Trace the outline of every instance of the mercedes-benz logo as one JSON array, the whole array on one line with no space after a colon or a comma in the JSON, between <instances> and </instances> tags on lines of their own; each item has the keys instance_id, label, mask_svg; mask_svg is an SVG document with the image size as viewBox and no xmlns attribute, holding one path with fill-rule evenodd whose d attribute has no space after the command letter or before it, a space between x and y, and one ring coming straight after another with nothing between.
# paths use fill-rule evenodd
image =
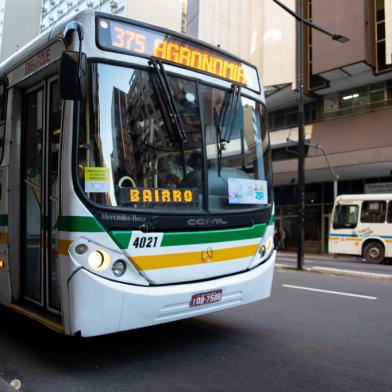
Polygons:
<instances>
[{"instance_id":1,"label":"mercedes-benz logo","mask_svg":"<svg viewBox=\"0 0 392 392\"><path fill-rule=\"evenodd\" d=\"M207 263L211 261L212 261L213 255L213 250L209 247L202 251L201 256L202 260Z\"/></svg>"}]
</instances>

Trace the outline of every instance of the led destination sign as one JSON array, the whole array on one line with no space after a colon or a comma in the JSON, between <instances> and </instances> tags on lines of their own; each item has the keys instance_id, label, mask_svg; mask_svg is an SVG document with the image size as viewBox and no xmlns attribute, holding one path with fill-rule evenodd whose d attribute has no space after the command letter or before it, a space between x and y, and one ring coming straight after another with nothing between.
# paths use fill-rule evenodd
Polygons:
<instances>
[{"instance_id":1,"label":"led destination sign","mask_svg":"<svg viewBox=\"0 0 392 392\"><path fill-rule=\"evenodd\" d=\"M99 19L98 26L98 39L99 43L102 48L114 51L125 51L150 57L159 58L163 60L197 70L247 87L256 91L260 91L259 83L256 69L249 65L238 61L230 57L202 46L173 35L134 25L120 22L108 19Z\"/></svg>"},{"instance_id":2,"label":"led destination sign","mask_svg":"<svg viewBox=\"0 0 392 392\"><path fill-rule=\"evenodd\" d=\"M192 204L197 203L198 196L197 195L197 190L185 189L151 188L121 188L121 199L123 203L128 204Z\"/></svg>"}]
</instances>

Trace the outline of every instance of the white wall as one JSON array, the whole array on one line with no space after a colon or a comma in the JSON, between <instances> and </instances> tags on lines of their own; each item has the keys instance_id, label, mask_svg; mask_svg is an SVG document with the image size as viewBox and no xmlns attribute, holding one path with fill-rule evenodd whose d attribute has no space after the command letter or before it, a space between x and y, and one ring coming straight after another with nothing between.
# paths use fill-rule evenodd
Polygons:
<instances>
[{"instance_id":1,"label":"white wall","mask_svg":"<svg viewBox=\"0 0 392 392\"><path fill-rule=\"evenodd\" d=\"M270 0L187 0L191 3L187 10L192 10L192 22L188 19L192 33L197 32L198 38L213 45L220 45L221 48L242 58L257 66L260 72L265 85L269 85L295 82L295 23L294 19ZM294 9L296 0L282 0L285 4ZM195 17L195 7L199 7L199 16ZM194 26L197 21L198 25Z\"/></svg>"},{"instance_id":2,"label":"white wall","mask_svg":"<svg viewBox=\"0 0 392 392\"><path fill-rule=\"evenodd\" d=\"M182 0L126 0L125 5L125 16L133 19L163 27L177 31L181 31Z\"/></svg>"},{"instance_id":3,"label":"white wall","mask_svg":"<svg viewBox=\"0 0 392 392\"><path fill-rule=\"evenodd\" d=\"M264 4L263 21L263 42L259 45L262 47L263 59L261 68L263 75L263 80L265 85L275 85L285 83L291 83L294 87L296 84L296 34L295 19L271 0L263 0ZM284 0L281 2L295 11L295 0Z\"/></svg>"},{"instance_id":4,"label":"white wall","mask_svg":"<svg viewBox=\"0 0 392 392\"><path fill-rule=\"evenodd\" d=\"M0 60L1 61L11 55L38 35L40 31L41 8L42 0L5 0L4 13L4 22L3 27Z\"/></svg>"}]
</instances>

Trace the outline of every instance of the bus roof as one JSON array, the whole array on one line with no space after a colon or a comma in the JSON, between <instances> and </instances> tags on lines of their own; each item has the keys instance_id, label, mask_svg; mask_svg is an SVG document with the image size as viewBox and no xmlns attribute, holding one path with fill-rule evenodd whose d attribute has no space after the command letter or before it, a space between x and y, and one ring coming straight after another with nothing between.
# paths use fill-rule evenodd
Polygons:
<instances>
[{"instance_id":1,"label":"bus roof","mask_svg":"<svg viewBox=\"0 0 392 392\"><path fill-rule=\"evenodd\" d=\"M366 200L364 201L371 200L392 200L392 193L381 193L377 194L351 194L341 195L336 198L336 202L341 201L361 201Z\"/></svg>"},{"instance_id":2,"label":"bus roof","mask_svg":"<svg viewBox=\"0 0 392 392\"><path fill-rule=\"evenodd\" d=\"M77 21L81 23L85 29L93 29L94 33L89 37L84 36L83 48L90 47L93 42L95 47L96 34L95 33L95 23L96 17L103 17L108 19L120 21L145 27L146 28L160 31L204 47L218 53L256 69L256 68L248 62L220 48L185 34L174 31L154 25L135 20L125 17L99 12L91 9L87 9L65 18L56 23L50 30L43 32L6 59L0 65L0 76L6 74L17 67L44 47L48 45L52 42L62 37L63 31L67 24L71 21ZM90 43L85 44L90 39Z\"/></svg>"}]
</instances>

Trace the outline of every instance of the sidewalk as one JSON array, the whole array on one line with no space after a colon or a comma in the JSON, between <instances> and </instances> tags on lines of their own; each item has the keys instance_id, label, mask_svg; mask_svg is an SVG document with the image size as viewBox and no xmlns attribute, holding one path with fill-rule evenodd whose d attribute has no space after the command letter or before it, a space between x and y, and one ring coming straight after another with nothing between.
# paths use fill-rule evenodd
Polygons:
<instances>
[{"instance_id":1,"label":"sidewalk","mask_svg":"<svg viewBox=\"0 0 392 392\"><path fill-rule=\"evenodd\" d=\"M304 265L303 270L309 272L314 272L332 275L348 276L350 277L374 279L392 281L392 265L380 264L382 265L366 263L361 257L344 255L335 256L328 254L306 254L304 258ZM297 254L293 252L277 252L276 268L281 270L288 269L292 270L297 268Z\"/></svg>"}]
</instances>

